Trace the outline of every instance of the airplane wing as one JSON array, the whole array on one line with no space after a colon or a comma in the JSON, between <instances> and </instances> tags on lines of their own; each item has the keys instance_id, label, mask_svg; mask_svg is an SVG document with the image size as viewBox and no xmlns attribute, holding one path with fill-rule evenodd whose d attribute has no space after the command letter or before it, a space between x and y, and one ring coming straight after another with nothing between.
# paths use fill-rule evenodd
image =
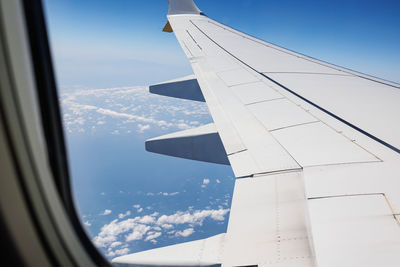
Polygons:
<instances>
[{"instance_id":1,"label":"airplane wing","mask_svg":"<svg viewBox=\"0 0 400 267\"><path fill-rule=\"evenodd\" d=\"M151 265L156 266L341 266L399 266L400 262L400 109L400 85L327 63L280 47L248 35L217 22L204 15L191 0L169 0L168 22L164 30L174 33L192 66L195 76L151 86L150 92L206 102L215 124L148 140L146 146L149 151L185 158L232 165L236 179L227 233L209 238L124 256L114 259L114 263L123 266Z\"/></svg>"}]
</instances>

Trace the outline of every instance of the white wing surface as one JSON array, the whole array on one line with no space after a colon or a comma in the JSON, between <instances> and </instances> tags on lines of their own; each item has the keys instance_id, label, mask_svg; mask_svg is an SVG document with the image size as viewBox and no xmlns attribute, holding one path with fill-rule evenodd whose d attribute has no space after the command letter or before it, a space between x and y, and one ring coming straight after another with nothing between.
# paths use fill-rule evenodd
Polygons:
<instances>
[{"instance_id":1,"label":"white wing surface","mask_svg":"<svg viewBox=\"0 0 400 267\"><path fill-rule=\"evenodd\" d=\"M116 258L114 262L122 265L175 266L310 266L337 267L400 266L400 114L400 85L320 61L255 38L217 22L202 14L191 0L170 0L168 22L191 63L197 82L189 90L200 90L210 110L218 135L213 135L213 143L222 142L225 152L218 149L217 153L226 155L237 179L235 186L227 233L206 239ZM189 145L180 146L178 141L176 147L159 145L154 151L178 157ZM196 158L204 159L209 153L196 151ZM198 135L190 134L190 140L196 139ZM176 151L162 151L164 146ZM174 97L179 97L179 92L174 90ZM185 133L173 135L182 137ZM156 141L162 143L162 137Z\"/></svg>"}]
</instances>

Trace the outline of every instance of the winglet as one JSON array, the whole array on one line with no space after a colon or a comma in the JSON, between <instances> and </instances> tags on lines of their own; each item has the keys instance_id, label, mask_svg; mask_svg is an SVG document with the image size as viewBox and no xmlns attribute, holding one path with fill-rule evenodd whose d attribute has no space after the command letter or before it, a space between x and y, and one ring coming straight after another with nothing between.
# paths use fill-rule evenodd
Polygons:
<instances>
[{"instance_id":1,"label":"winglet","mask_svg":"<svg viewBox=\"0 0 400 267\"><path fill-rule=\"evenodd\" d=\"M202 14L201 12L196 5L193 0L169 0L169 6L168 15L187 14Z\"/></svg>"}]
</instances>

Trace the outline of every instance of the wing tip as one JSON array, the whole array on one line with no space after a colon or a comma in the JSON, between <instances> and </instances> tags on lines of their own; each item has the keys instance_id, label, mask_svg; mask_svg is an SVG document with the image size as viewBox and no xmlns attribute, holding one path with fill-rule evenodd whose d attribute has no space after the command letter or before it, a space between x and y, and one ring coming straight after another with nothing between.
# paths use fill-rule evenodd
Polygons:
<instances>
[{"instance_id":1,"label":"wing tip","mask_svg":"<svg viewBox=\"0 0 400 267\"><path fill-rule=\"evenodd\" d=\"M203 14L196 5L193 0L169 0L169 6L168 15L187 14Z\"/></svg>"}]
</instances>

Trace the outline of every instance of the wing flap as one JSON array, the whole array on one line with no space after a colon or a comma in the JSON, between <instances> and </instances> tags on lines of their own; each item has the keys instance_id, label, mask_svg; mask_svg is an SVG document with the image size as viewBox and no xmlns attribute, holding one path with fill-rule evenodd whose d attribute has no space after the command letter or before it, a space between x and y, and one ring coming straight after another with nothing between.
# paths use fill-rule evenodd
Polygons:
<instances>
[{"instance_id":1,"label":"wing flap","mask_svg":"<svg viewBox=\"0 0 400 267\"><path fill-rule=\"evenodd\" d=\"M345 136L340 134L321 122L320 122L298 125L273 131L273 135L291 154L299 163L303 167L328 165L349 163L374 162L378 162L381 160L367 151Z\"/></svg>"},{"instance_id":2,"label":"wing flap","mask_svg":"<svg viewBox=\"0 0 400 267\"><path fill-rule=\"evenodd\" d=\"M378 266L382 265L395 267L398 266L398 254L400 250L400 231L399 226L393 218L392 212L382 194L372 194L370 195L347 196L320 198L309 201L310 219L312 226L312 233L318 266Z\"/></svg>"},{"instance_id":3,"label":"wing flap","mask_svg":"<svg viewBox=\"0 0 400 267\"><path fill-rule=\"evenodd\" d=\"M233 196L231 211L224 247L224 266L247 266L251 265L272 266L289 266L308 267L313 266L312 249L308 240L305 210L305 200L300 171L290 173L271 175L262 175L257 177L237 179L235 185L235 192Z\"/></svg>"}]
</instances>

